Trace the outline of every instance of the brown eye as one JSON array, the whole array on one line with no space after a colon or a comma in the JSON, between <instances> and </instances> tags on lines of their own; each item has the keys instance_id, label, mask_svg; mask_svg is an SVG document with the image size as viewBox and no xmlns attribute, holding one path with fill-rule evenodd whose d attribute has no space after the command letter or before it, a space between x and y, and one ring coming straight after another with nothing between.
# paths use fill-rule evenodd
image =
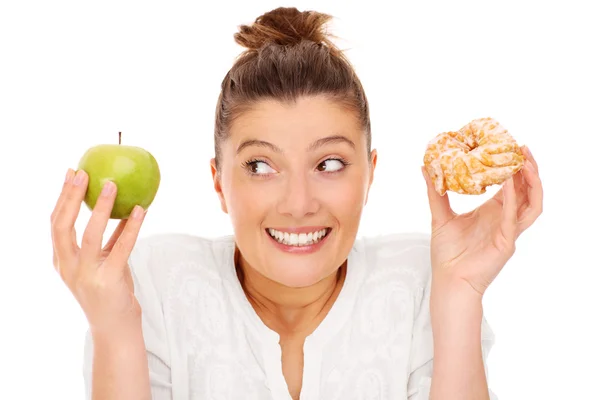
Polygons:
<instances>
[{"instance_id":1,"label":"brown eye","mask_svg":"<svg viewBox=\"0 0 600 400\"><path fill-rule=\"evenodd\" d=\"M247 167L250 173L258 175L263 175L276 172L268 165L268 164L262 161L255 160L248 163Z\"/></svg>"},{"instance_id":2,"label":"brown eye","mask_svg":"<svg viewBox=\"0 0 600 400\"><path fill-rule=\"evenodd\" d=\"M340 170L343 169L345 165L341 160L337 159L329 159L322 162L318 165L317 170L321 172L335 172Z\"/></svg>"}]
</instances>

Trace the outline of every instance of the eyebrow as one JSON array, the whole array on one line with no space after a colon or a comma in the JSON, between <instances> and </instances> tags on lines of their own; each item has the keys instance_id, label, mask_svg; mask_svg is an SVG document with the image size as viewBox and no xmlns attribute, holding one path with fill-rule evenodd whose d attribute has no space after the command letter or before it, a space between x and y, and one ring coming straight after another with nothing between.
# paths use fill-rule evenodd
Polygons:
<instances>
[{"instance_id":1,"label":"eyebrow","mask_svg":"<svg viewBox=\"0 0 600 400\"><path fill-rule=\"evenodd\" d=\"M334 135L321 138L312 143L307 147L307 151L313 151L320 147L328 144L341 143L345 143L354 149L356 148L354 142L344 136L340 135ZM266 141L254 139L250 139L241 143L238 147L236 154L238 154L244 149L252 146L263 147L268 148L277 153L283 153L283 150L271 143Z\"/></svg>"}]
</instances>

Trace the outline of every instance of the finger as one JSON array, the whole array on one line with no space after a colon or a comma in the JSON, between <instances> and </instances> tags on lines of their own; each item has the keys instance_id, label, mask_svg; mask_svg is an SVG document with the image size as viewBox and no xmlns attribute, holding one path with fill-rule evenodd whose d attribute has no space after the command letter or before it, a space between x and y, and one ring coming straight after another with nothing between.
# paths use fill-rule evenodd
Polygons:
<instances>
[{"instance_id":1,"label":"finger","mask_svg":"<svg viewBox=\"0 0 600 400\"><path fill-rule=\"evenodd\" d=\"M543 186L540 178L532 163L531 164L528 160L523 170L525 178L529 187L527 196L529 205L522 213L519 218L519 232L521 233L531 226L536 219L540 216L543 211Z\"/></svg>"},{"instance_id":2,"label":"finger","mask_svg":"<svg viewBox=\"0 0 600 400\"><path fill-rule=\"evenodd\" d=\"M527 194L528 186L523 173L523 167L517 173L513 175L513 179L518 206L519 210L526 206L527 202Z\"/></svg>"},{"instance_id":3,"label":"finger","mask_svg":"<svg viewBox=\"0 0 600 400\"><path fill-rule=\"evenodd\" d=\"M104 233L113 208L114 202L116 196L117 188L114 182L106 181L94 207L89 221L86 227L82 238L81 253L82 265L93 265L100 255Z\"/></svg>"},{"instance_id":4,"label":"finger","mask_svg":"<svg viewBox=\"0 0 600 400\"><path fill-rule=\"evenodd\" d=\"M111 251L114 245L121 234L122 233L127 222L127 218L119 221L119 223L113 232L111 236L103 248L102 251Z\"/></svg>"},{"instance_id":5,"label":"finger","mask_svg":"<svg viewBox=\"0 0 600 400\"><path fill-rule=\"evenodd\" d=\"M519 205L519 209L525 204L527 196L528 185L527 184L521 168L521 170L512 175L514 182L515 189L517 196L517 200ZM493 199L496 200L501 205L503 204L504 196L504 190L499 190L494 194Z\"/></svg>"},{"instance_id":6,"label":"finger","mask_svg":"<svg viewBox=\"0 0 600 400\"><path fill-rule=\"evenodd\" d=\"M523 172L524 164L517 172L513 174L513 177L518 204L519 209L522 209L526 204L528 186L524 177ZM503 203L504 193L503 189L496 192L493 198L497 201L502 205ZM523 154L527 158L527 150L526 146L521 146L520 149Z\"/></svg>"},{"instance_id":7,"label":"finger","mask_svg":"<svg viewBox=\"0 0 600 400\"><path fill-rule=\"evenodd\" d=\"M54 238L54 231L52 228L57 214L65 198L69 182L73 179L74 171L69 167L62 186L61 192L56 202L53 210L50 217L51 225L51 235L53 251L53 264L56 269L58 266L58 260L57 255L56 244Z\"/></svg>"},{"instance_id":8,"label":"finger","mask_svg":"<svg viewBox=\"0 0 600 400\"><path fill-rule=\"evenodd\" d=\"M504 194L501 225L501 231L503 236L507 243L514 244L517 232L517 215L518 205L513 176L504 182L502 190Z\"/></svg>"},{"instance_id":9,"label":"finger","mask_svg":"<svg viewBox=\"0 0 600 400\"><path fill-rule=\"evenodd\" d=\"M142 207L136 205L124 228L122 233L116 241L104 264L109 268L114 268L116 272L122 273L123 268L127 265L128 258L135 244L145 216L145 213Z\"/></svg>"},{"instance_id":10,"label":"finger","mask_svg":"<svg viewBox=\"0 0 600 400\"><path fill-rule=\"evenodd\" d=\"M69 262L75 255L78 248L76 238L74 225L80 210L87 188L88 177L84 171L80 170L75 176L73 181L69 182L66 191L65 196L55 217L52 226L52 233L58 260L62 262Z\"/></svg>"},{"instance_id":11,"label":"finger","mask_svg":"<svg viewBox=\"0 0 600 400\"><path fill-rule=\"evenodd\" d=\"M60 209L63 202L66 197L66 194L69 187L69 184L72 180L75 174L75 172L70 168L68 168L59 197L58 197L53 210L51 214L51 224L55 219L57 214Z\"/></svg>"},{"instance_id":12,"label":"finger","mask_svg":"<svg viewBox=\"0 0 600 400\"><path fill-rule=\"evenodd\" d=\"M430 208L432 219L432 227L435 228L443 225L453 218L455 214L454 214L449 203L449 198L447 192L442 196L436 191L433 183L424 166L421 168L427 187L427 191Z\"/></svg>"},{"instance_id":13,"label":"finger","mask_svg":"<svg viewBox=\"0 0 600 400\"><path fill-rule=\"evenodd\" d=\"M534 168L534 170L537 174L539 172L538 165L532 154L530 149L526 146L522 146L525 148L525 152L527 160L529 160Z\"/></svg>"}]
</instances>

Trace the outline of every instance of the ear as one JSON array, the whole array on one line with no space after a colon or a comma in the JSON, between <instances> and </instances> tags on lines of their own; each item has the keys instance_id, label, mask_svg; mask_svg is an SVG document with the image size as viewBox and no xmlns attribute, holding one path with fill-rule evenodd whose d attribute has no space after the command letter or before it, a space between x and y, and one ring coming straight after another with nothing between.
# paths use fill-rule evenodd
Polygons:
<instances>
[{"instance_id":1,"label":"ear","mask_svg":"<svg viewBox=\"0 0 600 400\"><path fill-rule=\"evenodd\" d=\"M377 162L377 150L373 149L371 153L371 159L369 175L369 182L367 190L367 194L365 200L365 204L367 204L369 191L374 179L374 174Z\"/></svg>"},{"instance_id":2,"label":"ear","mask_svg":"<svg viewBox=\"0 0 600 400\"><path fill-rule=\"evenodd\" d=\"M216 167L216 161L213 157L210 162L211 169L211 173L213 178L213 182L214 188L219 198L220 203L222 211L227 214L228 213L226 204L223 193L221 184L220 175Z\"/></svg>"}]
</instances>

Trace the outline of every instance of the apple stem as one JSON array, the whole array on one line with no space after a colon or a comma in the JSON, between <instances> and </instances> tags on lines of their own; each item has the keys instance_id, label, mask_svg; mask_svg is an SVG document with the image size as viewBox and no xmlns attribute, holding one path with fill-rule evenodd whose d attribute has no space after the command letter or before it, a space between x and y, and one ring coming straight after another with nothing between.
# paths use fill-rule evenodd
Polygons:
<instances>
[{"instance_id":1,"label":"apple stem","mask_svg":"<svg viewBox=\"0 0 600 400\"><path fill-rule=\"evenodd\" d=\"M119 146L121 143L121 132L119 132Z\"/></svg>"}]
</instances>

